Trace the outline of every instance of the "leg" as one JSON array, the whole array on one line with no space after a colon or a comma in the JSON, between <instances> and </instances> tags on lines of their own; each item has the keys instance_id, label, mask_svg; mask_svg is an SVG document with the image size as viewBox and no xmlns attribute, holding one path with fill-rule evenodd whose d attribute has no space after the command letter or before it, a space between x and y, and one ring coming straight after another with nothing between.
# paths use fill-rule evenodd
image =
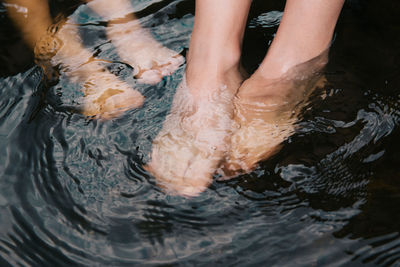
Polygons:
<instances>
[{"instance_id":1,"label":"leg","mask_svg":"<svg viewBox=\"0 0 400 267\"><path fill-rule=\"evenodd\" d=\"M82 114L86 116L93 117L97 119L109 119L120 116L126 111L130 109L140 107L144 101L144 97L136 90L124 81L120 79L104 67L100 60L94 60L93 56L93 52L83 47L80 39L78 30L74 23L69 22L63 25L59 31L55 34L49 33L41 38L35 48L35 54L37 61L41 54L52 53L53 43L61 43L54 56L50 54L50 69L53 66L60 66L60 71L66 75L70 81L81 84L84 96L76 101L81 104ZM48 64L45 59L44 65Z\"/></svg>"},{"instance_id":2,"label":"leg","mask_svg":"<svg viewBox=\"0 0 400 267\"><path fill-rule=\"evenodd\" d=\"M235 103L236 110L235 119L236 123L240 125L240 129L232 136L232 144L228 159L224 166L225 171L232 175L241 170L250 171L258 161L266 159L279 150L279 145L294 132L294 124L299 111L305 102L311 91L323 83L323 77L317 74L327 62L327 52L340 11L344 0L287 0L283 17L275 38L264 60L258 69L240 88Z\"/></svg>"},{"instance_id":3,"label":"leg","mask_svg":"<svg viewBox=\"0 0 400 267\"><path fill-rule=\"evenodd\" d=\"M198 194L206 188L212 181L212 176L228 148L230 136L233 111L233 98L243 79L239 71L239 64L242 39L248 12L251 0L232 1L228 0L197 0L196 5L196 13L194 27L189 49L186 73L186 77L177 90L170 113L167 117L162 129L153 143L152 158L147 168L156 178L159 184L168 191L183 195L190 196Z\"/></svg>"},{"instance_id":4,"label":"leg","mask_svg":"<svg viewBox=\"0 0 400 267\"><path fill-rule=\"evenodd\" d=\"M126 14L128 10L133 10L129 0L115 0L111 1L103 0L87 0L88 6L101 16L110 22L106 30L108 38L117 49L119 55L123 61L131 65L135 71L135 77L140 81L144 83L152 84L160 82L163 76L171 75L178 67L184 63L184 58L177 52L169 49L163 46L153 38L151 33L146 29L142 28L132 13ZM114 19L121 19L113 24L112 20Z\"/></svg>"},{"instance_id":5,"label":"leg","mask_svg":"<svg viewBox=\"0 0 400 267\"><path fill-rule=\"evenodd\" d=\"M5 0L5 5L7 9L8 13L10 17L13 21L16 26L20 29L23 35L24 40L29 46L33 50L36 43L39 39L46 31L51 24L52 24L52 20L50 16L47 0ZM23 7L27 9L27 13L22 13L18 8ZM27 23L27 17L29 11L29 23Z\"/></svg>"},{"instance_id":6,"label":"leg","mask_svg":"<svg viewBox=\"0 0 400 267\"><path fill-rule=\"evenodd\" d=\"M140 106L143 102L143 96L137 91L132 89L125 83L107 71L103 72L103 67L95 61L88 64L92 57L92 53L84 48L81 43L79 37L76 27L72 24L60 30L56 35L49 33L45 34L52 23L49 11L47 0L6 0L6 6L10 16L14 22L20 29L26 42L35 52L35 57L38 64L43 66L51 73L52 66L47 65L61 65L67 75L76 80L83 83L85 96L83 99L83 112L85 115L106 118L116 116L128 109ZM28 15L19 12L18 7L23 7L27 9Z\"/></svg>"},{"instance_id":7,"label":"leg","mask_svg":"<svg viewBox=\"0 0 400 267\"><path fill-rule=\"evenodd\" d=\"M287 0L283 17L275 38L266 56L257 72L267 79L278 78L293 67L309 60L319 55L329 47L337 20L344 2L344 0L334 0L330 1L318 0Z\"/></svg>"}]
</instances>

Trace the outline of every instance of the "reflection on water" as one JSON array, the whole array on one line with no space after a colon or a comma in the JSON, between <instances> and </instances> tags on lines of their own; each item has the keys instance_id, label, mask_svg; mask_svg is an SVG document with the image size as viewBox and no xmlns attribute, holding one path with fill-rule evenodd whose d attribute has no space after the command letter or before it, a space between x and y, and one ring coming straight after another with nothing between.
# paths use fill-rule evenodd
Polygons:
<instances>
[{"instance_id":1,"label":"reflection on water","mask_svg":"<svg viewBox=\"0 0 400 267\"><path fill-rule=\"evenodd\" d=\"M147 98L142 108L128 111L120 118L102 122L88 119L74 111L80 87L61 74L58 82L51 86L45 82L41 69L35 66L0 78L0 226L0 265L39 265L44 266L89 265L129 266L134 265L191 264L204 265L210 262L233 265L352 265L365 263L385 265L400 264L399 192L398 165L400 111L399 86L399 66L375 55L376 51L385 50L385 55L398 56L398 39L374 39L374 28L364 27L368 23L384 24L369 21L363 16L376 6L361 7L354 1L344 11L331 52L331 61L326 70L327 83L324 87L324 97L317 93L303 110L297 133L284 142L282 150L250 173L229 181L214 181L210 188L196 198L187 199L166 194L155 185L155 181L141 166L148 161L152 141L159 131L170 108L174 92L182 78L184 67L155 85L137 84L130 67L120 61L113 47L104 37L104 24L82 5L72 15L79 24L79 29L86 46L100 58L108 60L107 68L140 91ZM156 39L177 52L187 48L193 21L193 1L132 1L143 25L150 28ZM275 17L265 15L271 6L255 1L259 13L253 11L245 45L246 65L250 69L257 64L250 51L264 49L265 43L272 38L272 33ZM6 42L0 53L3 59L13 58L4 51L11 51ZM389 36L395 27L387 27L385 34ZM8 74L18 68L11 62ZM356 33L358 38L351 42L349 37ZM1 19L5 19L4 10L0 9Z\"/></svg>"}]
</instances>

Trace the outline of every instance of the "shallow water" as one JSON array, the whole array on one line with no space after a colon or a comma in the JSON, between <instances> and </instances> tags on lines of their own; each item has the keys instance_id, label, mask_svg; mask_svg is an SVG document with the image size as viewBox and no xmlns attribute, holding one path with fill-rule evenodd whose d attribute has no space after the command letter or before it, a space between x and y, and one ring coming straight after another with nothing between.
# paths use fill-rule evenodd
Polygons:
<instances>
[{"instance_id":1,"label":"shallow water","mask_svg":"<svg viewBox=\"0 0 400 267\"><path fill-rule=\"evenodd\" d=\"M108 121L91 120L73 111L80 93L78 85L61 76L57 84L50 86L44 79L42 70L34 65L29 53L17 53L23 50L18 34L1 35L2 44L0 54L2 60L0 84L0 265L48 266L95 265L125 266L138 265L204 265L212 263L219 265L309 266L342 265L400 265L400 185L399 174L400 72L399 5L386 1L380 5L349 0L340 19L326 72L328 83L303 111L297 132L285 142L282 150L251 173L229 181L215 182L201 195L191 199L168 195L155 185L154 179L141 166L148 160L152 141L158 133L169 110L175 90L182 78L184 66L157 85L139 85L132 77L132 69L119 61L114 48L105 38L103 20L81 5L71 16L77 21L86 46L92 49L98 57L110 60L108 68L144 94L146 101L142 108L129 111L119 118ZM193 1L147 1L131 0L143 26L150 27L156 39L175 51L186 51L193 23ZM276 29L283 1L254 1L244 44L244 65L251 72L259 63ZM1 33L10 32L8 23L1 23ZM6 22L5 10L0 8L0 19Z\"/></svg>"}]
</instances>

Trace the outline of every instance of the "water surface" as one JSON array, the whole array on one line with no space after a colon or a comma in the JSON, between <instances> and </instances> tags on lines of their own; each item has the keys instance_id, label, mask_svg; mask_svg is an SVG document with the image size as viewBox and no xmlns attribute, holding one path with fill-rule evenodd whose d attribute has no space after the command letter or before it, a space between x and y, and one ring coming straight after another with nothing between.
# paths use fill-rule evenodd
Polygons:
<instances>
[{"instance_id":1,"label":"water surface","mask_svg":"<svg viewBox=\"0 0 400 267\"><path fill-rule=\"evenodd\" d=\"M152 141L160 129L171 104L175 90L182 78L185 66L156 85L140 85L132 77L132 69L119 61L116 51L105 38L103 20L82 5L69 12L77 22L86 46L99 57L110 61L108 68L146 96L144 107L126 112L122 117L106 121L91 120L73 111L76 99L79 95L79 87L62 75L56 84L49 84L7 19L4 7L0 7L0 33L1 47L0 112L0 266L67 266L198 265L258 265L269 266L384 265L400 266L400 182L399 177L400 69L399 4L388 1L378 4L368 1L349 1L344 8L331 49L330 60L325 72L328 82L303 111L298 132L288 139L279 153L259 166L254 172L229 181L215 183L198 197L189 199L165 194L141 165L148 160ZM156 39L168 47L184 54L187 49L193 23L194 1L185 0L165 1L147 1L131 0L143 26L150 28ZM281 1L254 1L244 42L244 65L250 73L262 59L278 25L283 7Z\"/></svg>"}]
</instances>

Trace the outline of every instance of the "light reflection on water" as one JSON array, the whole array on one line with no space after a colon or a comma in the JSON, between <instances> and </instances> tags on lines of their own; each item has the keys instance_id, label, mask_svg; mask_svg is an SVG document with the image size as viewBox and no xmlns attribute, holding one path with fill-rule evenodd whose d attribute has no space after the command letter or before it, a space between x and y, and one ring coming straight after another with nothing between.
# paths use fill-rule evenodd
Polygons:
<instances>
[{"instance_id":1,"label":"light reflection on water","mask_svg":"<svg viewBox=\"0 0 400 267\"><path fill-rule=\"evenodd\" d=\"M62 76L56 85L47 89L42 79L44 73L36 66L22 73L0 79L0 147L4 148L0 153L0 263L53 266L74 265L108 265L117 266L171 264L188 264L205 265L210 263L236 265L351 265L357 263L394 264L399 258L398 194L399 184L393 171L397 166L399 111L399 95L388 96L371 90L364 83L346 81L347 76L335 73L334 66L328 66L325 99L317 96L303 113L298 132L287 141L280 152L251 173L229 181L213 183L210 188L198 197L190 199L167 195L155 185L154 179L141 167L148 159L152 141L160 129L184 70L184 65L175 74L152 86L140 85L133 79L127 66L118 62L114 48L98 32L104 31L97 18L82 6L72 15L79 24L83 37L91 36L86 45L102 57L112 61L109 69L118 71L125 80L144 94L147 100L142 108L126 112L122 117L108 121L89 120L72 111L79 87ZM151 28L157 39L170 48L179 51L188 47L193 18L189 11L175 15L187 1L170 1L155 12L140 19L143 25ZM165 1L137 1L136 10L143 11L152 4ZM266 20L269 16L261 16L251 21ZM263 21L255 30L259 30L269 21Z\"/></svg>"}]
</instances>

